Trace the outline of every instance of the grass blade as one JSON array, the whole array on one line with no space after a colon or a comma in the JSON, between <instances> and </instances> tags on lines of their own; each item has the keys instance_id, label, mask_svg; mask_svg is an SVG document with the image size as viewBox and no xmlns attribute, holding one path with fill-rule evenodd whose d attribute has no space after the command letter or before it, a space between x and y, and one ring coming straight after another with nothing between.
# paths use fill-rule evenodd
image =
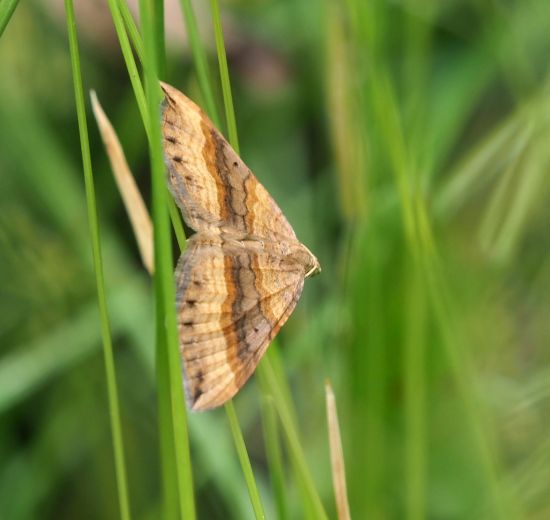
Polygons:
<instances>
[{"instance_id":1,"label":"grass blade","mask_svg":"<svg viewBox=\"0 0 550 520\"><path fill-rule=\"evenodd\" d=\"M91 97L93 110L110 162L118 189L121 195L133 229L143 263L149 273L152 274L154 270L153 255L152 225L149 214L128 165L118 138L111 124L101 106L94 91L91 91Z\"/></svg>"},{"instance_id":2,"label":"grass blade","mask_svg":"<svg viewBox=\"0 0 550 520\"><path fill-rule=\"evenodd\" d=\"M166 53L165 38L164 15L164 0L154 0L153 16L154 26L155 45L157 68L157 74L159 79L164 79L166 75Z\"/></svg>"},{"instance_id":3,"label":"grass blade","mask_svg":"<svg viewBox=\"0 0 550 520\"><path fill-rule=\"evenodd\" d=\"M128 34L131 41L134 49L138 57L138 60L142 63L144 58L143 43L138 29L130 11L127 4L125 0L118 0L118 7Z\"/></svg>"},{"instance_id":4,"label":"grass blade","mask_svg":"<svg viewBox=\"0 0 550 520\"><path fill-rule=\"evenodd\" d=\"M166 371L158 379L158 403L160 428L163 480L165 503L165 517L170 518L175 518L179 516L177 509L177 472L175 464L175 453L172 433L173 425L169 395L170 391L168 371L168 362L165 349L161 349L157 354L157 367L165 367ZM153 244L153 236L151 226L151 219L148 213L144 202L135 184L134 178L126 163L125 166L126 170L121 174L130 178L124 183L116 182L125 203L126 210L132 223L135 219L134 213L138 212L138 219L148 222L149 231L145 230L143 226L132 226L141 250L147 251L151 258L143 261L150 275L154 274ZM175 227L177 236L180 248L184 249L186 244L181 221L178 214L173 215L173 210L178 211L174 204L169 207L175 226L179 224L180 228ZM112 163L120 158L112 156L113 141L120 147L114 128L109 130L102 129L113 134L108 136L110 146L106 144L106 148ZM159 342L165 342L164 335L158 335ZM124 152L120 148L120 153L125 163ZM128 192L127 185L132 187ZM112 169L117 177L116 169ZM97 112L95 105L93 110Z\"/></svg>"},{"instance_id":5,"label":"grass blade","mask_svg":"<svg viewBox=\"0 0 550 520\"><path fill-rule=\"evenodd\" d=\"M173 198L169 194L169 200L168 200L170 216L175 235L176 235L177 242L181 252L185 249L186 245L186 238L184 229L179 208L177 207Z\"/></svg>"},{"instance_id":6,"label":"grass blade","mask_svg":"<svg viewBox=\"0 0 550 520\"><path fill-rule=\"evenodd\" d=\"M147 110L144 91L133 55L130 48L128 37L129 36L140 61L142 64L144 59L143 42L127 5L123 0L118 0L118 8L114 1L109 0L109 5L123 54L131 81L138 106L146 132L149 134L149 130ZM185 246L185 236L180 215L171 197L167 197L171 219L181 249L183 250ZM157 58L165 53L164 45L156 42L156 48ZM165 70L166 69L165 58L162 56L161 61Z\"/></svg>"},{"instance_id":7,"label":"grass blade","mask_svg":"<svg viewBox=\"0 0 550 520\"><path fill-rule=\"evenodd\" d=\"M289 517L285 493L285 484L283 460L277 424L277 417L272 396L268 394L267 389L263 388L262 404L262 420L265 446L268 463L271 482L277 510L277 518L281 520L285 520Z\"/></svg>"},{"instance_id":8,"label":"grass blade","mask_svg":"<svg viewBox=\"0 0 550 520\"><path fill-rule=\"evenodd\" d=\"M545 133L534 139L525 156L520 159L519 164L520 168L515 172L518 177L514 194L509 203L507 212L503 219L502 225L494 244L494 253L500 260L508 260L516 247L521 235L522 228L539 193L543 192L543 187L548 161L548 155L541 143L546 142L549 134Z\"/></svg>"},{"instance_id":9,"label":"grass blade","mask_svg":"<svg viewBox=\"0 0 550 520\"><path fill-rule=\"evenodd\" d=\"M233 103L226 55L219 6L217 0L210 0L211 8L219 67L221 83L225 109L226 121L228 132L228 138L230 143L237 153L239 153L239 147L237 130Z\"/></svg>"},{"instance_id":10,"label":"grass blade","mask_svg":"<svg viewBox=\"0 0 550 520\"><path fill-rule=\"evenodd\" d=\"M181 7L184 15L184 21L186 28L193 57L193 60L201 92L204 98L206 110L215 125L220 128L220 121L214 100L213 90L207 63L206 54L199 35L196 19L190 0L180 0Z\"/></svg>"},{"instance_id":11,"label":"grass blade","mask_svg":"<svg viewBox=\"0 0 550 520\"><path fill-rule=\"evenodd\" d=\"M181 0L182 8L192 50L195 67L208 113L214 123L219 127L219 118L214 101L212 85L208 70L205 51L199 37L193 10L189 0ZM240 462L248 489L250 499L256 518L265 518L264 512L259 493L253 474L243 435L239 425L232 401L226 403L225 408ZM223 53L225 60L225 50L223 46L223 35L217 35L216 39L221 41L221 51L218 46L218 51ZM219 17L219 11L216 4L213 8L213 18ZM234 136L235 142L229 141L238 152L236 141L236 126L234 125ZM228 76L226 84L222 78L222 85L229 88ZM224 90L224 100L227 99ZM232 103L229 110L233 110Z\"/></svg>"},{"instance_id":12,"label":"grass blade","mask_svg":"<svg viewBox=\"0 0 550 520\"><path fill-rule=\"evenodd\" d=\"M252 469L244 441L243 435L239 425L233 403L231 400L225 405L225 409L229 422L234 441L245 478L255 516L258 519L265 519L265 515L258 490L255 481Z\"/></svg>"},{"instance_id":13,"label":"grass blade","mask_svg":"<svg viewBox=\"0 0 550 520\"><path fill-rule=\"evenodd\" d=\"M292 415L285 405L282 391L274 393L274 397L289 443L291 452L296 462L303 485L307 491L317 518L325 518L326 514L309 473L303 452L292 419ZM212 19L214 27L220 74L228 131L229 141L237 153L239 153L238 137L228 69L218 0L211 0ZM269 360L265 359L258 369L260 376L269 381L269 387L273 384L279 387L275 373L269 365ZM261 375L265 368L268 373Z\"/></svg>"},{"instance_id":14,"label":"grass blade","mask_svg":"<svg viewBox=\"0 0 550 520\"><path fill-rule=\"evenodd\" d=\"M403 364L405 391L404 415L405 429L405 492L407 508L407 518L411 520L420 520L426 517L425 504L426 452L426 388L425 359L426 353L425 322L425 299L419 271L415 265L411 270L407 292L408 306L405 321L406 338L404 347Z\"/></svg>"},{"instance_id":15,"label":"grass blade","mask_svg":"<svg viewBox=\"0 0 550 520\"><path fill-rule=\"evenodd\" d=\"M119 7L117 0L107 0L123 56L125 61L129 76L134 92L139 111L146 131L149 137L150 128L146 97L132 51L127 32L124 26L124 20ZM137 29L133 36L137 39ZM137 45L136 50L141 46ZM157 113L154 117L158 117ZM126 17L128 20L128 13Z\"/></svg>"},{"instance_id":16,"label":"grass blade","mask_svg":"<svg viewBox=\"0 0 550 520\"><path fill-rule=\"evenodd\" d=\"M172 451L167 449L169 440L168 432L171 425L177 482L178 502L181 518L191 519L195 518L195 508L186 412L184 401L175 310L175 295L173 279L172 253L165 179L165 168L162 155L160 125L158 110L161 98L157 72L153 4L147 0L140 0L140 17L143 27L145 58L143 63L146 85L150 142L150 155L152 179L155 268L154 280L157 315L157 360L162 363L158 366L159 374L159 395L160 405L170 402L171 421L167 420L169 414L161 416L160 426L164 449L163 453L165 457ZM165 503L170 506L169 497L165 495ZM165 466L171 462L164 459Z\"/></svg>"},{"instance_id":17,"label":"grass blade","mask_svg":"<svg viewBox=\"0 0 550 520\"><path fill-rule=\"evenodd\" d=\"M263 369L259 374L260 377L265 379L265 383L270 389L273 395L273 399L284 431L287 439L287 443L290 455L295 463L297 476L307 492L308 499L312 506L315 513L315 518L320 520L328 518L318 494L314 483L309 471L301 443L292 418L292 413L286 405L284 396L276 375L267 357L262 362Z\"/></svg>"},{"instance_id":18,"label":"grass blade","mask_svg":"<svg viewBox=\"0 0 550 520\"><path fill-rule=\"evenodd\" d=\"M90 232L101 324L105 367L115 462L119 504L121 517L125 520L130 519L130 512L124 456L124 450L113 352L105 290L101 251L98 219L95 196L85 108L84 96L82 84L74 8L72 0L66 0L65 5L76 105L81 146Z\"/></svg>"},{"instance_id":19,"label":"grass blade","mask_svg":"<svg viewBox=\"0 0 550 520\"><path fill-rule=\"evenodd\" d=\"M0 37L1 37L15 10L18 4L19 0L5 0L0 6Z\"/></svg>"},{"instance_id":20,"label":"grass blade","mask_svg":"<svg viewBox=\"0 0 550 520\"><path fill-rule=\"evenodd\" d=\"M172 441L170 436L166 434L166 430L170 430L173 426L173 421L169 411L166 407L167 400L163 397L159 397L160 420L172 425L168 428L163 428L161 432L164 464L163 465L166 503L165 508L169 517L175 516L175 512L170 512L177 496L177 490L168 482L176 472L176 468L170 463L174 458L173 451L169 446ZM234 409L227 410L233 436L247 481L250 482L252 475L251 465L246 454L243 437L238 425ZM168 201L170 214L180 249L184 250L186 243L185 236L179 212L171 197ZM163 396L169 394L169 387L166 383L166 378L161 376L159 380L159 395ZM261 512L261 505L258 493L251 498L255 512ZM158 366L168 365L168 361L161 351L158 360ZM152 248L152 237L144 237L147 247ZM131 207L127 205L126 209L131 217ZM142 201L139 195L141 206L145 207ZM164 341L164 337L160 337L160 341Z\"/></svg>"}]
</instances>

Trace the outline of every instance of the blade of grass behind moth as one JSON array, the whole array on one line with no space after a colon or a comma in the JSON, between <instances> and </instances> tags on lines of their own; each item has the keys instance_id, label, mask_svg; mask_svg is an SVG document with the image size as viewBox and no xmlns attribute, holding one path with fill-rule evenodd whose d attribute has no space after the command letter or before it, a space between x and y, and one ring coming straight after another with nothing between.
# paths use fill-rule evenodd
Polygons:
<instances>
[{"instance_id":1,"label":"blade of grass behind moth","mask_svg":"<svg viewBox=\"0 0 550 520\"><path fill-rule=\"evenodd\" d=\"M206 111L216 126L221 130L220 121L214 100L213 90L207 63L206 54L199 35L196 19L190 0L180 0L181 7L183 12L185 24L193 57L194 65L199 83L200 88L206 107Z\"/></svg>"},{"instance_id":2,"label":"blade of grass behind moth","mask_svg":"<svg viewBox=\"0 0 550 520\"><path fill-rule=\"evenodd\" d=\"M282 409L286 419L287 428L283 428L287 445L290 438L299 438L295 424L297 424L297 416L293 404L289 388L284 376L283 368L281 364L277 342L275 340L270 346L257 370L257 376L262 393L264 406L262 410L264 413L265 402L269 402L271 410L277 412L280 419ZM304 470L308 470L304 455L296 452L289 448L289 454L304 509L301 514L305 518L318 518L316 506L319 501L318 497L312 496L311 491L315 492L315 488L311 485L312 481L310 474L304 474ZM276 471L275 475L271 474L272 479L277 478L282 483L276 485L285 491L282 458L273 465L269 459L273 449L272 445L274 440L278 443L279 437L276 416L272 421L265 412L261 419L270 419L264 425L266 447L271 471L272 465ZM272 389L273 381L276 382L277 387ZM273 374L271 379L267 373Z\"/></svg>"},{"instance_id":3,"label":"blade of grass behind moth","mask_svg":"<svg viewBox=\"0 0 550 520\"><path fill-rule=\"evenodd\" d=\"M133 176L128 166L121 146L110 122L104 112L97 98L96 94L93 90L90 95L95 116L110 162L116 182L130 220L134 234L136 238L142 261L148 272L152 274L154 270L153 255L152 224L146 207L137 187Z\"/></svg>"},{"instance_id":4,"label":"blade of grass behind moth","mask_svg":"<svg viewBox=\"0 0 550 520\"><path fill-rule=\"evenodd\" d=\"M226 122L228 130L229 141L238 154L239 150L238 136L234 108L232 98L231 87L227 62L219 6L217 0L211 0L211 7L218 59L220 76L225 110ZM285 392L281 391L275 394L275 399L280 399L279 408L288 411L286 418L290 429L294 431L294 427L290 428L292 421L292 414L283 401ZM315 510L320 501L315 491L311 497L311 486L307 485L313 482L306 477L303 481ZM266 358L262 364L258 367L258 373L261 380L264 365L269 365L269 359ZM260 387L264 392L270 385L261 384ZM297 465L302 472L307 467L299 463ZM278 378L273 370L272 374L274 378Z\"/></svg>"},{"instance_id":5,"label":"blade of grass behind moth","mask_svg":"<svg viewBox=\"0 0 550 520\"><path fill-rule=\"evenodd\" d=\"M117 0L118 7L128 34L139 60L142 64L144 55L143 46L143 42L137 26L125 0Z\"/></svg>"},{"instance_id":6,"label":"blade of grass behind moth","mask_svg":"<svg viewBox=\"0 0 550 520\"><path fill-rule=\"evenodd\" d=\"M232 98L231 88L227 63L219 6L217 0L210 0L211 8L218 60L221 83L224 103L229 142L239 155L239 147L234 108Z\"/></svg>"},{"instance_id":7,"label":"blade of grass behind moth","mask_svg":"<svg viewBox=\"0 0 550 520\"><path fill-rule=\"evenodd\" d=\"M0 37L1 37L15 10L18 4L19 0L4 0L0 6Z\"/></svg>"},{"instance_id":8,"label":"blade of grass behind moth","mask_svg":"<svg viewBox=\"0 0 550 520\"><path fill-rule=\"evenodd\" d=\"M185 250L186 246L186 238L180 211L176 205L170 193L168 191L168 202L169 210L173 228L177 241L181 253Z\"/></svg>"},{"instance_id":9,"label":"blade of grass behind moth","mask_svg":"<svg viewBox=\"0 0 550 520\"><path fill-rule=\"evenodd\" d=\"M331 456L331 464L334 490L338 516L338 520L350 520L350 514L347 493L344 458L334 393L330 381L326 380L325 387L328 431Z\"/></svg>"},{"instance_id":10,"label":"blade of grass behind moth","mask_svg":"<svg viewBox=\"0 0 550 520\"><path fill-rule=\"evenodd\" d=\"M178 491L177 464L178 458L175 453L175 445L173 433L178 426L173 421L170 394L170 378L168 374L169 364L165 349L157 349L157 366L160 372L158 379L158 397L161 453L163 478L163 492L166 518L177 518ZM126 62L130 77L135 79L133 83L134 91L147 134L150 133L145 95L131 50L128 43L128 37L122 24L121 13L126 23L126 27L132 38L136 52L143 64L143 43L125 3L119 0L119 12L114 1L109 4L119 39ZM185 235L180 215L171 197L166 197L173 225L181 251L186 247ZM160 328L157 332L157 344L166 344L166 335ZM179 430L186 430L181 426Z\"/></svg>"},{"instance_id":11,"label":"blade of grass behind moth","mask_svg":"<svg viewBox=\"0 0 550 520\"><path fill-rule=\"evenodd\" d=\"M229 400L225 405L225 409L229 422L235 444L249 493L252 506L256 519L265 519L265 514L258 490L255 481L253 472L241 429L240 428L234 406L233 401Z\"/></svg>"},{"instance_id":12,"label":"blade of grass behind moth","mask_svg":"<svg viewBox=\"0 0 550 520\"><path fill-rule=\"evenodd\" d=\"M93 259L96 278L97 292L101 323L105 367L115 462L118 495L121 518L128 520L130 515L122 433L114 360L104 282L98 218L96 206L95 196L86 118L84 96L82 84L74 8L72 0L65 0L65 7L73 78L84 174Z\"/></svg>"},{"instance_id":13,"label":"blade of grass behind moth","mask_svg":"<svg viewBox=\"0 0 550 520\"><path fill-rule=\"evenodd\" d=\"M140 0L139 5L144 41L145 58L143 63L146 85L150 140L149 139L152 180L155 265L155 275L154 279L157 316L157 359L163 364L158 366L159 382L159 402L170 402L171 422L165 416L160 418L159 424L162 440L166 442L170 438L166 431L172 426L172 438L175 461L180 518L193 520L196 516L193 487L186 410L184 401L175 308L175 291L173 281L172 253L165 179L165 169L161 147L161 135L158 109L160 102L160 90L157 76L153 8L150 0ZM165 505L170 506L169 497L165 495ZM166 450L162 453L164 458L171 450ZM162 463L171 463L165 459Z\"/></svg>"},{"instance_id":14,"label":"blade of grass behind moth","mask_svg":"<svg viewBox=\"0 0 550 520\"><path fill-rule=\"evenodd\" d=\"M199 37L194 14L190 2L186 0L181 0L181 4L193 54L194 63L202 93L205 100L207 111L215 124L220 128L220 121L213 98L211 82L206 60L206 54ZM242 432L239 425L233 404L230 400L225 406L225 408L237 452L246 483L250 499L256 518L265 518L265 515L247 451ZM238 152L238 146L230 140L231 144ZM221 38L223 53L225 57L225 50L223 46L223 34Z\"/></svg>"},{"instance_id":15,"label":"blade of grass behind moth","mask_svg":"<svg viewBox=\"0 0 550 520\"><path fill-rule=\"evenodd\" d=\"M155 30L154 29L155 41L155 47L157 66L157 76L161 79L165 79L166 73L166 56L165 37L164 14L164 0L154 0L153 9L153 19Z\"/></svg>"},{"instance_id":16,"label":"blade of grass behind moth","mask_svg":"<svg viewBox=\"0 0 550 520\"><path fill-rule=\"evenodd\" d=\"M117 0L107 0L121 49L126 65L138 107L144 126L146 132L149 139L152 137L149 135L150 129L149 118L145 93L140 78L139 73L132 51L127 32L124 25L124 21ZM137 38L137 29L133 36ZM154 116L158 118L158 113Z\"/></svg>"},{"instance_id":17,"label":"blade of grass behind moth","mask_svg":"<svg viewBox=\"0 0 550 520\"><path fill-rule=\"evenodd\" d=\"M313 506L316 511L317 518L325 518L326 514L311 478L292 419L292 414L284 402L284 397L275 372L271 370L265 377L270 380L270 384L276 384L279 391L273 393L276 404L281 415L281 419L289 441L291 452L296 462ZM238 139L235 115L232 99L231 89L222 29L220 12L217 0L210 0L219 66L229 140L235 151L239 153ZM269 367L269 359L265 358L258 368L260 376L265 367Z\"/></svg>"},{"instance_id":18,"label":"blade of grass behind moth","mask_svg":"<svg viewBox=\"0 0 550 520\"><path fill-rule=\"evenodd\" d=\"M315 518L320 519L326 519L328 518L316 489L315 485L310 473L298 434L292 419L292 413L285 403L285 399L278 379L268 359L264 359L262 362L264 369L258 374L260 378L265 378L265 383L270 390L273 396L273 401L277 410L286 437L289 454L295 466L297 476L307 493L307 497L308 501L312 506L315 512Z\"/></svg>"},{"instance_id":19,"label":"blade of grass behind moth","mask_svg":"<svg viewBox=\"0 0 550 520\"><path fill-rule=\"evenodd\" d=\"M109 0L109 5L123 54L132 84L135 96L145 129L149 138L149 128L145 95L134 58L129 45L128 36L129 35L139 60L143 64L143 42L135 23L126 3L122 0ZM185 235L180 214L175 205L172 198L168 195L167 199L169 206L170 216L181 250L185 249ZM156 46L156 54L164 53L164 46L160 52Z\"/></svg>"},{"instance_id":20,"label":"blade of grass behind moth","mask_svg":"<svg viewBox=\"0 0 550 520\"><path fill-rule=\"evenodd\" d=\"M272 396L271 396L266 387L262 394L262 422L265 446L272 488L276 506L278 520L285 520L289 518L286 500L286 496L284 472L284 467L280 442L279 430L277 424L277 418ZM263 386L263 379L259 381Z\"/></svg>"}]
</instances>

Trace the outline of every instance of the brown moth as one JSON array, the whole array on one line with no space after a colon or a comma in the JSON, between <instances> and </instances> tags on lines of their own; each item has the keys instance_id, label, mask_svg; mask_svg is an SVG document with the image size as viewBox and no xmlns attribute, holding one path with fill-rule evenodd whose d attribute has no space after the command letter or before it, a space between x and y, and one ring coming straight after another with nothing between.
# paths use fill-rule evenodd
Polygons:
<instances>
[{"instance_id":1,"label":"brown moth","mask_svg":"<svg viewBox=\"0 0 550 520\"><path fill-rule=\"evenodd\" d=\"M293 311L301 294L305 278L321 272L319 262L309 249L298 241L292 228L273 199L200 108L174 87L161 83L165 96L162 112L162 127L164 154L168 170L168 184L187 225L197 232L189 239L175 271L177 316L186 398L192 410L203 410L219 406L235 395L250 377L268 346Z\"/></svg>"}]
</instances>

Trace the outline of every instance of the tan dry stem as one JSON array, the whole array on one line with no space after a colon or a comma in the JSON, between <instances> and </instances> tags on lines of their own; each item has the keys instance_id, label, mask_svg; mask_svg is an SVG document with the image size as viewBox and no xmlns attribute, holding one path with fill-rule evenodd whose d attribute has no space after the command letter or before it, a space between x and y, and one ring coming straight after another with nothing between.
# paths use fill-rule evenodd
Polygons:
<instances>
[{"instance_id":1,"label":"tan dry stem","mask_svg":"<svg viewBox=\"0 0 550 520\"><path fill-rule=\"evenodd\" d=\"M95 92L91 90L90 95L94 113L110 162L118 189L121 195L133 229L143 263L148 272L152 274L154 270L153 239L152 223L146 206L138 189L115 131L100 105Z\"/></svg>"},{"instance_id":2,"label":"tan dry stem","mask_svg":"<svg viewBox=\"0 0 550 520\"><path fill-rule=\"evenodd\" d=\"M328 429L332 471L333 483L337 511L339 520L350 520L350 514L347 493L344 459L336 407L335 398L330 382L328 379L325 383Z\"/></svg>"}]
</instances>

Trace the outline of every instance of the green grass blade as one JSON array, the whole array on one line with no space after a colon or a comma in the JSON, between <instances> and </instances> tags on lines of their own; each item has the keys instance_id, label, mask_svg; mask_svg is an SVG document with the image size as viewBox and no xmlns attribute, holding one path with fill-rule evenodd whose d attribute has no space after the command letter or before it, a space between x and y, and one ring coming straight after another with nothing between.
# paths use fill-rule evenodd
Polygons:
<instances>
[{"instance_id":1,"label":"green grass blade","mask_svg":"<svg viewBox=\"0 0 550 520\"><path fill-rule=\"evenodd\" d=\"M193 10L189 0L181 0L181 4L193 54L194 63L203 97L205 101L207 111L213 122L219 127L220 119L214 101L212 85L206 59L204 48L200 40ZM253 474L243 435L239 425L233 404L230 402L225 405L225 409L231 429L237 452L246 483L250 498L256 518L264 518L265 516L259 493ZM223 38L222 34L221 41L224 57ZM217 16L213 12L213 17Z\"/></svg>"},{"instance_id":2,"label":"green grass blade","mask_svg":"<svg viewBox=\"0 0 550 520\"><path fill-rule=\"evenodd\" d=\"M180 502L178 473L174 432L174 421L171 400L171 384L167 340L165 327L159 326L163 318L162 306L157 304L156 311L156 320L157 324L156 331L156 356L155 360L156 366L157 406L162 481L161 485L163 504L163 517L172 520L182 518L181 514L182 506Z\"/></svg>"},{"instance_id":3,"label":"green grass blade","mask_svg":"<svg viewBox=\"0 0 550 520\"><path fill-rule=\"evenodd\" d=\"M405 390L405 436L405 487L407 518L411 520L421 520L426 518L425 504L426 456L426 407L425 370L426 348L425 325L426 318L424 293L421 283L421 274L415 265L407 277L409 284L406 293L408 297L405 328L407 333L404 347L403 366Z\"/></svg>"},{"instance_id":4,"label":"green grass blade","mask_svg":"<svg viewBox=\"0 0 550 520\"><path fill-rule=\"evenodd\" d=\"M144 58L143 43L142 39L136 24L125 0L118 0L118 7L131 42L140 62L142 63Z\"/></svg>"},{"instance_id":5,"label":"green grass blade","mask_svg":"<svg viewBox=\"0 0 550 520\"><path fill-rule=\"evenodd\" d=\"M268 394L267 388L264 388L262 399L262 419L264 439L269 470L276 507L278 520L284 520L289 518L287 505L285 488L284 467L277 423L277 417L272 396Z\"/></svg>"},{"instance_id":6,"label":"green grass blade","mask_svg":"<svg viewBox=\"0 0 550 520\"><path fill-rule=\"evenodd\" d=\"M176 469L173 465L174 457L169 437L166 433L166 427L161 429L161 447L163 464L165 508L167 516L174 516L173 509L174 499L177 495L170 477L175 474ZM159 412L161 423L165 422L169 429L174 426L173 419L166 408L166 400L164 396L168 395L169 387L165 382L169 376L160 368L169 364L163 352L159 352L157 358L159 369ZM172 199L168 198L169 209L170 215L180 249L184 249L186 244L185 235L179 212ZM243 459L243 451L239 446L238 438L242 438L242 434L230 416L230 422L243 469L247 475L246 467L250 468L250 463L247 456ZM256 511L258 510L259 496L256 492L256 497L250 497ZM138 49L142 45L138 35L133 37ZM166 339L161 332L157 338L161 343ZM202 67L202 77L208 79L206 72L206 67ZM158 35L156 41L157 45L156 50L157 59L161 52L158 48ZM214 120L218 119L214 112L212 116ZM130 61L129 70L134 66ZM205 95L206 99L214 97ZM216 109L212 103L212 110ZM121 43L125 40L121 37ZM203 52L198 54L204 56Z\"/></svg>"},{"instance_id":7,"label":"green grass blade","mask_svg":"<svg viewBox=\"0 0 550 520\"><path fill-rule=\"evenodd\" d=\"M183 436L187 439L186 428L178 426L174 421L172 410L170 364L165 348L160 348L156 351L158 411L163 497L164 503L164 514L166 518L178 518L178 496L183 496L178 491L178 484L182 481L178 477L178 459L174 438L174 427L184 432ZM130 76L134 78L133 87L147 135L150 136L148 109L146 105L145 94L129 44L127 30L130 35L136 52L142 63L144 59L143 42L125 2L119 0L119 11L114 3L109 3L121 47L127 51L123 53ZM167 196L166 199L180 248L185 249L185 235L180 215L171 197ZM157 345L167 345L166 331L159 326L156 337ZM161 306L157 306L157 322L162 323L164 311ZM124 18L126 30L121 22Z\"/></svg>"},{"instance_id":8,"label":"green grass blade","mask_svg":"<svg viewBox=\"0 0 550 520\"><path fill-rule=\"evenodd\" d=\"M545 133L533 140L525 155L520 161L520 168L514 173L518 178L513 196L509 202L507 210L502 218L503 222L499 233L495 240L494 247L494 252L499 259L508 261L517 245L521 236L522 228L539 193L543 193L545 177L548 163L548 154L542 143L547 141L549 133Z\"/></svg>"},{"instance_id":9,"label":"green grass blade","mask_svg":"<svg viewBox=\"0 0 550 520\"><path fill-rule=\"evenodd\" d=\"M299 476L308 494L317 518L325 518L326 514L311 478L299 439L292 418L292 414L285 405L283 391L274 392L275 402L279 412L288 441L292 456L296 463ZM234 149L239 153L239 146L235 115L232 99L231 88L220 15L218 0L211 0L211 6L222 89L229 140ZM269 360L265 359L258 369L259 376L269 380L268 386L275 385L280 389L275 372L271 368ZM261 374L264 370L268 374Z\"/></svg>"},{"instance_id":10,"label":"green grass blade","mask_svg":"<svg viewBox=\"0 0 550 520\"><path fill-rule=\"evenodd\" d=\"M96 204L85 108L84 96L81 75L74 6L72 0L66 0L65 5L73 79L81 147L92 250L96 280L102 335L105 367L113 443L120 512L121 518L128 520L130 515L121 423L113 352L105 290L98 219Z\"/></svg>"},{"instance_id":11,"label":"green grass blade","mask_svg":"<svg viewBox=\"0 0 550 520\"><path fill-rule=\"evenodd\" d=\"M123 54L130 77L135 95L146 132L149 134L149 130L147 110L144 91L133 55L129 46L128 35L131 40L139 60L143 64L143 42L135 23L126 3L122 0L116 0L118 3L118 10L116 5L110 1L109 5ZM185 236L179 212L175 206L171 197L168 195L167 200L170 207L170 215L177 238L181 249L185 249ZM160 37L156 36L156 57L160 62L162 66L162 71L166 70L165 48L163 43L158 42ZM155 17L155 20L163 16L161 7L155 6L159 11ZM162 29L162 39L164 39L164 27L157 22L157 30Z\"/></svg>"},{"instance_id":12,"label":"green grass blade","mask_svg":"<svg viewBox=\"0 0 550 520\"><path fill-rule=\"evenodd\" d=\"M494 518L520 518L521 514L515 498L503 484L499 465L495 453L495 447L489 434L487 420L478 396L480 392L473 371L472 361L468 352L460 348L461 343L465 344L466 340L462 337L457 321L457 312L449 291L448 283L437 255L431 229L426 214L419 212L419 226L425 250L421 259L423 263L422 267L429 299L445 349L446 358L464 410L465 418L465 426L473 441L477 452L480 468L483 473L487 487L488 502Z\"/></svg>"},{"instance_id":13,"label":"green grass blade","mask_svg":"<svg viewBox=\"0 0 550 520\"><path fill-rule=\"evenodd\" d=\"M234 108L232 98L231 87L228 68L221 22L221 17L218 2L217 0L211 0L211 7L214 30L219 66L220 76L224 103L229 142L238 154L239 152L239 147Z\"/></svg>"},{"instance_id":14,"label":"green grass blade","mask_svg":"<svg viewBox=\"0 0 550 520\"><path fill-rule=\"evenodd\" d=\"M171 404L172 439L174 445L175 461L178 489L178 502L181 518L190 519L196 518L186 413L184 400L175 309L175 295L173 279L172 253L164 165L161 146L160 122L158 116L158 108L161 100L157 72L153 4L147 0L140 0L140 17L142 24L145 45L144 66L148 107L150 143L150 156L152 176L155 265L155 274L154 279L157 310L157 359L163 360L169 365L159 367L159 375L167 381L161 380L159 389L169 394L164 396ZM170 424L161 424L161 430L170 428ZM167 441L167 435L162 438ZM160 352L164 348L166 352Z\"/></svg>"},{"instance_id":15,"label":"green grass blade","mask_svg":"<svg viewBox=\"0 0 550 520\"><path fill-rule=\"evenodd\" d=\"M190 0L180 0L180 2L184 16L184 21L186 28L193 57L193 60L197 75L201 92L204 98L206 110L215 125L220 128L220 121L215 103L205 50L200 39L196 20L192 5Z\"/></svg>"},{"instance_id":16,"label":"green grass blade","mask_svg":"<svg viewBox=\"0 0 550 520\"><path fill-rule=\"evenodd\" d=\"M234 441L242 467L249 492L252 505L256 519L265 519L265 515L258 490L255 481L252 469L244 441L243 435L240 428L232 400L225 404L225 411L226 411Z\"/></svg>"},{"instance_id":17,"label":"green grass blade","mask_svg":"<svg viewBox=\"0 0 550 520\"><path fill-rule=\"evenodd\" d=\"M144 126L149 138L150 138L149 132L150 128L146 97L140 78L139 73L132 51L129 39L125 27L123 16L116 0L107 0L121 49L126 65L138 107ZM154 117L158 119L158 110ZM138 37L135 33L133 37Z\"/></svg>"},{"instance_id":18,"label":"green grass blade","mask_svg":"<svg viewBox=\"0 0 550 520\"><path fill-rule=\"evenodd\" d=\"M169 192L168 195L168 200L170 216L172 223L173 228L176 236L177 242L181 252L186 248L186 238L185 233L182 222L180 212L173 199Z\"/></svg>"},{"instance_id":19,"label":"green grass blade","mask_svg":"<svg viewBox=\"0 0 550 520\"><path fill-rule=\"evenodd\" d=\"M166 53L165 38L164 15L164 0L155 0L154 3L155 48L156 52L157 70L157 74L160 79L165 79L166 73Z\"/></svg>"},{"instance_id":20,"label":"green grass blade","mask_svg":"<svg viewBox=\"0 0 550 520\"><path fill-rule=\"evenodd\" d=\"M273 395L274 403L281 421L282 428L286 435L289 452L293 460L296 465L297 475L301 483L307 491L309 500L315 512L315 518L319 519L326 519L328 518L316 489L312 478L309 471L301 443L292 418L292 413L285 404L285 399L276 375L267 357L262 362L263 370L259 373L260 377L265 378L265 383L270 389Z\"/></svg>"},{"instance_id":21,"label":"green grass blade","mask_svg":"<svg viewBox=\"0 0 550 520\"><path fill-rule=\"evenodd\" d=\"M0 37L1 37L15 10L18 4L19 0L4 0L0 6Z\"/></svg>"}]
</instances>

